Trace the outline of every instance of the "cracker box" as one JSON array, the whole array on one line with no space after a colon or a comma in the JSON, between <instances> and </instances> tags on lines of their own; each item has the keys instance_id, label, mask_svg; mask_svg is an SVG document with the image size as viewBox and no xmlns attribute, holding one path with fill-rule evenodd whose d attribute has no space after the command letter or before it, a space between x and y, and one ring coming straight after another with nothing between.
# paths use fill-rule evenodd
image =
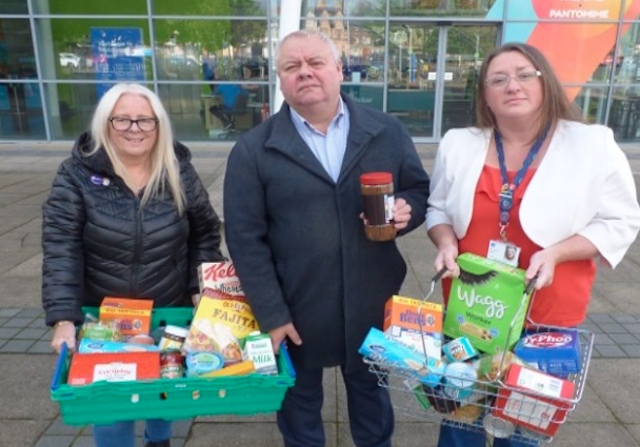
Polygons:
<instances>
[{"instance_id":1,"label":"cracker box","mask_svg":"<svg viewBox=\"0 0 640 447\"><path fill-rule=\"evenodd\" d=\"M134 381L148 379L158 379L160 375L160 352L154 352L103 353L74 354L71 361L67 381L68 385L85 385L101 381L119 382L124 381Z\"/></svg>"},{"instance_id":2,"label":"cracker box","mask_svg":"<svg viewBox=\"0 0 640 447\"><path fill-rule=\"evenodd\" d=\"M547 331L525 334L516 344L514 348L514 353L521 359L529 363L533 366L542 371L556 376L563 377L580 372L581 362L581 351L578 331L574 329L559 329Z\"/></svg>"},{"instance_id":3,"label":"cracker box","mask_svg":"<svg viewBox=\"0 0 640 447\"><path fill-rule=\"evenodd\" d=\"M554 436L558 428L566 419L566 414L571 408L575 387L574 383L514 363L509 369L505 382L506 387L501 387L496 400L494 414L497 416L536 432L549 436Z\"/></svg>"},{"instance_id":4,"label":"cracker box","mask_svg":"<svg viewBox=\"0 0 640 447\"><path fill-rule=\"evenodd\" d=\"M428 358L441 359L441 346L443 313L441 304L394 295L385 303L383 330L388 337L401 343L423 354L425 350Z\"/></svg>"},{"instance_id":5,"label":"cracker box","mask_svg":"<svg viewBox=\"0 0 640 447\"><path fill-rule=\"evenodd\" d=\"M502 263L469 253L463 253L456 259L461 271L460 277L453 279L445 316L443 331L445 335L455 339L465 335L475 348L483 352L492 353L511 349L520 337L531 295L524 296L525 286L525 271ZM513 329L510 333L510 327L513 322Z\"/></svg>"},{"instance_id":6,"label":"cracker box","mask_svg":"<svg viewBox=\"0 0 640 447\"><path fill-rule=\"evenodd\" d=\"M236 296L240 295L245 296L241 286L232 261L223 261L223 262L207 263L202 263L198 268L198 273L199 285L201 293L206 289L221 291L228 295Z\"/></svg>"},{"instance_id":7,"label":"cracker box","mask_svg":"<svg viewBox=\"0 0 640 447\"><path fill-rule=\"evenodd\" d=\"M124 336L131 336L141 334L149 334L150 330L153 300L123 298L105 297L103 300L99 309L99 319L101 322L114 321Z\"/></svg>"}]
</instances>

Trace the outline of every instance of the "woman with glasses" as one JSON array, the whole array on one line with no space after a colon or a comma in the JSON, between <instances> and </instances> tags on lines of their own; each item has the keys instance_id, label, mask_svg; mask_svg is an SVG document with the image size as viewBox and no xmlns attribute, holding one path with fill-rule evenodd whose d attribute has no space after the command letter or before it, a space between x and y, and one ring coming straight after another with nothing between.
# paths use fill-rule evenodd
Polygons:
<instances>
[{"instance_id":1,"label":"woman with glasses","mask_svg":"<svg viewBox=\"0 0 640 447\"><path fill-rule=\"evenodd\" d=\"M207 192L190 161L190 152L183 144L174 141L169 117L158 97L145 87L133 84L116 84L104 95L96 107L89 132L80 136L73 149L71 157L61 163L48 198L43 207L43 271L42 298L47 324L54 327L52 346L59 353L64 342L72 352L76 347L76 326L83 322L82 306L99 307L104 296L153 300L154 307L195 305L198 298L197 266L201 263L224 260L220 248L221 239L219 218L211 206ZM94 439L97 447L134 447L135 437L134 421L94 427ZM163 420L147 420L144 436L147 447L168 447L171 434L171 423Z\"/></svg>"},{"instance_id":2,"label":"woman with glasses","mask_svg":"<svg viewBox=\"0 0 640 447\"><path fill-rule=\"evenodd\" d=\"M584 321L596 272L596 260L612 268L619 264L640 229L640 210L637 202L635 183L626 157L614 140L612 131L604 126L583 124L579 113L570 102L546 59L537 49L525 44L509 43L493 50L486 58L480 70L476 95L476 127L451 130L443 137L436 157L426 218L427 233L437 248L435 270L447 269L443 283L443 296L448 298L452 277L459 273L456 261L458 254L468 252L495 259L526 270L526 281L536 278L535 287L537 291L530 312L531 320L537 324L569 327L579 325ZM442 425L438 447L485 447L484 433ZM533 438L520 436L518 440L508 438L494 440L494 447L537 445Z\"/></svg>"}]
</instances>

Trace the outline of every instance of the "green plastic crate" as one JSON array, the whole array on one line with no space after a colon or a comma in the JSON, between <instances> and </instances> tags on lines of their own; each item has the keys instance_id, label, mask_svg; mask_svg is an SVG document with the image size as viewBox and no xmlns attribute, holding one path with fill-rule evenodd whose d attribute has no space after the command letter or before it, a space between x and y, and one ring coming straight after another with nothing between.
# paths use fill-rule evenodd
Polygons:
<instances>
[{"instance_id":1,"label":"green plastic crate","mask_svg":"<svg viewBox=\"0 0 640 447\"><path fill-rule=\"evenodd\" d=\"M217 415L221 414L248 415L273 412L279 410L286 391L295 383L295 373L286 349L283 344L277 357L279 374L275 376L268 376L255 373L250 375L221 377L206 379L198 378L162 379L143 381L113 382L101 382L80 386L71 386L66 383L71 357L64 348L59 357L51 385L51 398L59 403L63 421L70 425L107 424L121 421L158 418L170 420L187 419L198 416ZM189 326L193 313L193 308L159 308L153 310L151 328L168 324ZM97 315L98 309L90 308L83 311Z\"/></svg>"}]
</instances>

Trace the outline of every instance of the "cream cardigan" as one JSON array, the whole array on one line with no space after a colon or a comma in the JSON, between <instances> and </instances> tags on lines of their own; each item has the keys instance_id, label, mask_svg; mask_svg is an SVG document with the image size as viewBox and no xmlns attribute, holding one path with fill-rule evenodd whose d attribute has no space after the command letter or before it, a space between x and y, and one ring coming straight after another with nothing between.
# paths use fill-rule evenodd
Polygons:
<instances>
[{"instance_id":1,"label":"cream cardigan","mask_svg":"<svg viewBox=\"0 0 640 447\"><path fill-rule=\"evenodd\" d=\"M576 234L583 236L594 244L603 258L613 267L619 263L640 230L640 208L638 204L634 179L626 156L614 140L612 131L608 127L565 121L559 121L547 151L525 193L520 208L520 220L525 234L538 246L547 247ZM491 138L491 131L487 129L466 128L449 130L442 139L436 157L426 215L427 230L438 224L451 224L458 239L464 237L470 223L476 186L482 170Z\"/></svg>"}]
</instances>

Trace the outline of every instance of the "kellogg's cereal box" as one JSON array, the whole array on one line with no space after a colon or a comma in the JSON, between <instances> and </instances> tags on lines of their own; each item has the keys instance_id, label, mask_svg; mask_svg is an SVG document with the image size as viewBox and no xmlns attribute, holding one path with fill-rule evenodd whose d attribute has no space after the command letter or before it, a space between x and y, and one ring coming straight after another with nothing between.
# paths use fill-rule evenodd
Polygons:
<instances>
[{"instance_id":1,"label":"kellogg's cereal box","mask_svg":"<svg viewBox=\"0 0 640 447\"><path fill-rule=\"evenodd\" d=\"M531 295L524 296L525 286L525 271L502 263L469 253L463 253L456 259L461 271L460 277L453 279L446 311L443 330L444 334L452 338L466 336L476 349L489 353L510 350L520 337ZM513 321L513 329L510 334L510 326Z\"/></svg>"},{"instance_id":2,"label":"kellogg's cereal box","mask_svg":"<svg viewBox=\"0 0 640 447\"><path fill-rule=\"evenodd\" d=\"M224 261L212 263L202 263L198 268L198 273L199 285L201 293L206 289L221 291L228 295L237 296L245 296L241 286L232 261Z\"/></svg>"}]
</instances>

